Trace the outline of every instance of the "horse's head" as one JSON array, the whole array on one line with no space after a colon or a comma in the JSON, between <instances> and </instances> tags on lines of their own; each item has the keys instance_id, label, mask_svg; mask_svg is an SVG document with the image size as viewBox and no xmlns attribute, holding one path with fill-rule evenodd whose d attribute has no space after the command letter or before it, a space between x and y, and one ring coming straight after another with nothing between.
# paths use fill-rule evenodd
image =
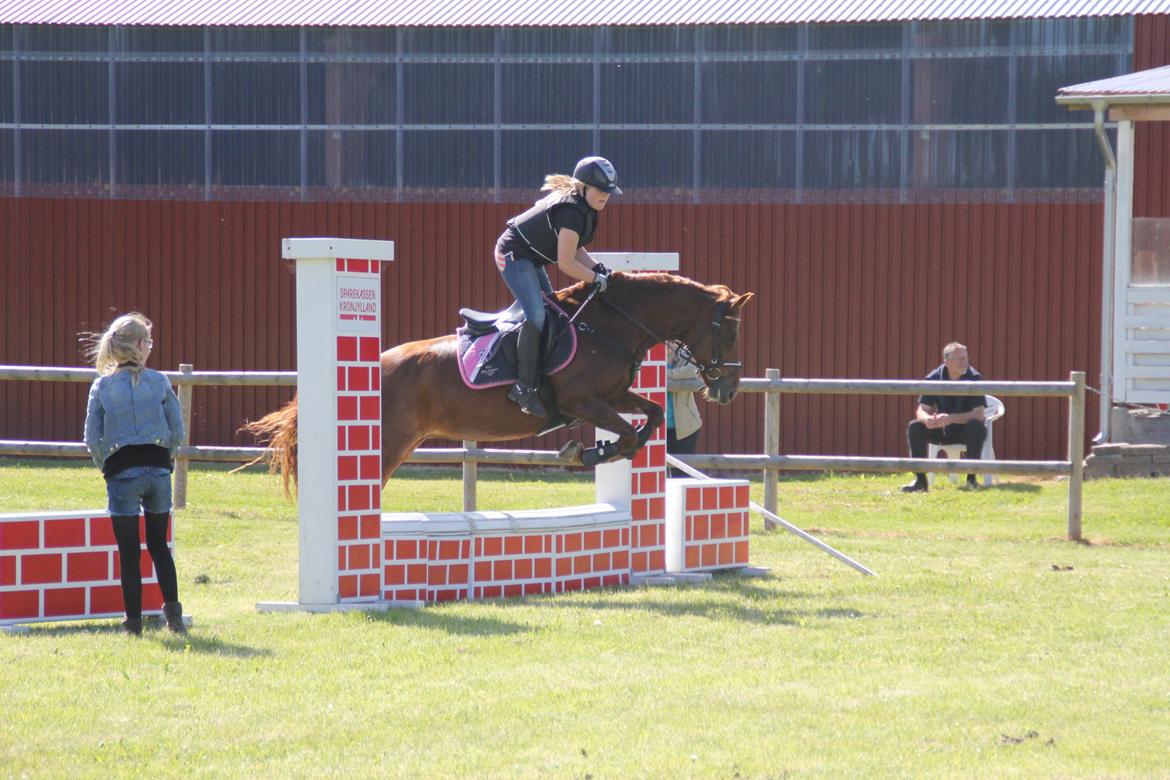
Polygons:
<instances>
[{"instance_id":1,"label":"horse's head","mask_svg":"<svg viewBox=\"0 0 1170 780\"><path fill-rule=\"evenodd\" d=\"M737 393L742 373L742 364L739 358L738 345L740 310L754 295L750 292L738 295L722 285L707 289L716 291L715 301L689 329L684 341L706 387L705 393L708 398L722 405L729 403Z\"/></svg>"}]
</instances>

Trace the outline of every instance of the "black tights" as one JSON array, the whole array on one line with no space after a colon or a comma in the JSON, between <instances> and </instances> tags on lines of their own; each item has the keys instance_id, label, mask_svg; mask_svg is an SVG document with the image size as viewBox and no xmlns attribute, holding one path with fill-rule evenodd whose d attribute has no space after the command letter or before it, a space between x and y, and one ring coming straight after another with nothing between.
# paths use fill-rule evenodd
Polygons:
<instances>
[{"instance_id":1,"label":"black tights","mask_svg":"<svg viewBox=\"0 0 1170 780\"><path fill-rule=\"evenodd\" d=\"M119 548L121 585L126 616L130 619L140 619L142 610L142 584L140 566L141 553L138 516L112 516L113 531ZM169 513L145 513L145 520L147 549L154 563L155 572L165 602L178 602L176 567L166 541Z\"/></svg>"}]
</instances>

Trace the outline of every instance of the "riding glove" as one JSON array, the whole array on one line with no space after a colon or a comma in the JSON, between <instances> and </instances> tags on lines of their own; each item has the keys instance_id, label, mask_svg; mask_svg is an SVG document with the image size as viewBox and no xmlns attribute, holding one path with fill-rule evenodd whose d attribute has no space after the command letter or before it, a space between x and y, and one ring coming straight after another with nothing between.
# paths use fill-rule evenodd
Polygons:
<instances>
[{"instance_id":1,"label":"riding glove","mask_svg":"<svg viewBox=\"0 0 1170 780\"><path fill-rule=\"evenodd\" d=\"M598 264L594 267L595 277L592 283L597 291L603 293L607 290L609 281L609 270L600 264Z\"/></svg>"}]
</instances>

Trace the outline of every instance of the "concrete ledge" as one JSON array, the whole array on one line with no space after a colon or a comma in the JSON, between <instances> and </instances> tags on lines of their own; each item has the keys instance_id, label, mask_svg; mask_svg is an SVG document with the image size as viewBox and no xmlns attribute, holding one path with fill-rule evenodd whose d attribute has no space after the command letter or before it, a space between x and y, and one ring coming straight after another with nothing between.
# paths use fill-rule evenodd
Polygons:
<instances>
[{"instance_id":1,"label":"concrete ledge","mask_svg":"<svg viewBox=\"0 0 1170 780\"><path fill-rule=\"evenodd\" d=\"M337 604L302 604L295 602L260 602L255 605L258 612L292 612L317 613L367 611L386 611L395 607L410 608L418 608L422 606L422 602L403 602L376 601L372 602L341 603Z\"/></svg>"},{"instance_id":2,"label":"concrete ledge","mask_svg":"<svg viewBox=\"0 0 1170 780\"><path fill-rule=\"evenodd\" d=\"M679 572L675 573L668 573L645 575L631 575L630 584L634 586L657 586L700 583L710 581L712 577L711 573L701 572Z\"/></svg>"},{"instance_id":3,"label":"concrete ledge","mask_svg":"<svg viewBox=\"0 0 1170 780\"><path fill-rule=\"evenodd\" d=\"M747 566L731 570L735 575L747 578L752 578L767 577L771 575L771 569L767 567L762 567Z\"/></svg>"},{"instance_id":4,"label":"concrete ledge","mask_svg":"<svg viewBox=\"0 0 1170 780\"><path fill-rule=\"evenodd\" d=\"M1094 446L1092 452L1085 460L1085 478L1120 477L1157 477L1170 476L1170 445L1154 444L1109 443Z\"/></svg>"}]
</instances>

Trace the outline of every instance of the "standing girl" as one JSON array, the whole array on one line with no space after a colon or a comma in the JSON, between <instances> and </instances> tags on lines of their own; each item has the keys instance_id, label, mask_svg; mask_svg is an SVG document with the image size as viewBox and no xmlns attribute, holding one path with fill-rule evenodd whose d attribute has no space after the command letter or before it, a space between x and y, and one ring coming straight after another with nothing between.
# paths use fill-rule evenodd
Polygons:
<instances>
[{"instance_id":1,"label":"standing girl","mask_svg":"<svg viewBox=\"0 0 1170 780\"><path fill-rule=\"evenodd\" d=\"M178 401L168 379L162 373L144 367L152 347L151 322L139 313L130 313L116 318L99 338L95 333L90 353L99 375L89 392L84 441L106 481L108 506L119 551L121 584L126 618L121 627L129 634L141 635L142 625L139 519L140 506L145 517L146 541L163 597L166 625L172 632L185 633L181 604L178 600L176 569L166 539L171 505L171 476L174 455L185 434Z\"/></svg>"},{"instance_id":2,"label":"standing girl","mask_svg":"<svg viewBox=\"0 0 1170 780\"><path fill-rule=\"evenodd\" d=\"M540 345L545 313L542 293L551 297L553 292L545 266L555 264L563 273L576 280L594 283L603 293L608 284L608 269L594 261L584 247L593 239L602 212L611 194L622 194L613 165L605 157L585 157L578 162L571 177L563 174L546 176L543 189L551 192L526 211L507 221L507 228L497 241L494 254L495 262L505 282L524 311L525 319L518 336L517 353L518 382L507 394L525 413L546 418L548 413L538 395L540 383Z\"/></svg>"}]
</instances>

